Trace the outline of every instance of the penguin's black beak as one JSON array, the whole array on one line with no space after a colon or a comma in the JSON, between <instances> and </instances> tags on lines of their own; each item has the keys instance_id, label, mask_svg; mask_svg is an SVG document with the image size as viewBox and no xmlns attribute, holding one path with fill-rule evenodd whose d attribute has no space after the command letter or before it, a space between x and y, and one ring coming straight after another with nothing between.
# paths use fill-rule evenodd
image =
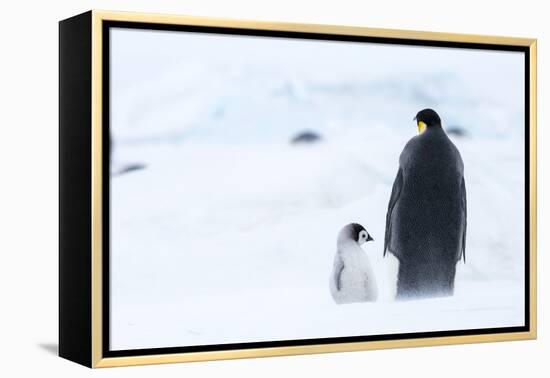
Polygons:
<instances>
[{"instance_id":1,"label":"penguin's black beak","mask_svg":"<svg viewBox=\"0 0 550 378\"><path fill-rule=\"evenodd\" d=\"M374 239L369 235L371 234L369 234L366 241L368 242L369 241L373 241Z\"/></svg>"}]
</instances>

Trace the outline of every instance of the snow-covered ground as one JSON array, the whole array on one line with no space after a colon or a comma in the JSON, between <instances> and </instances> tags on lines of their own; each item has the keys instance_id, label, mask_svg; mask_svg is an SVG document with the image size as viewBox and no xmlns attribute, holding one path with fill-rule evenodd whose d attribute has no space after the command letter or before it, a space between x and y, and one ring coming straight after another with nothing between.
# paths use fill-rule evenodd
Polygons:
<instances>
[{"instance_id":1,"label":"snow-covered ground","mask_svg":"<svg viewBox=\"0 0 550 378\"><path fill-rule=\"evenodd\" d=\"M144 164L146 168L111 177L111 349L126 349L465 329L522 325L524 321L524 239L523 60L520 54L476 51L188 35L184 34L116 30L112 37L112 124L114 169L133 163ZM466 137L452 137L464 159L468 201L467 263L458 265L455 294L452 298L396 302L391 299L395 284L395 261L382 257L386 209L401 149L417 130L412 119L418 110L428 106L437 109L447 127L458 126L466 131ZM376 240L364 246L375 270L382 296L377 303L334 305L328 287L338 231L347 223L360 222ZM302 130L312 130L323 136L320 144L290 145L289 140Z\"/></svg>"}]
</instances>

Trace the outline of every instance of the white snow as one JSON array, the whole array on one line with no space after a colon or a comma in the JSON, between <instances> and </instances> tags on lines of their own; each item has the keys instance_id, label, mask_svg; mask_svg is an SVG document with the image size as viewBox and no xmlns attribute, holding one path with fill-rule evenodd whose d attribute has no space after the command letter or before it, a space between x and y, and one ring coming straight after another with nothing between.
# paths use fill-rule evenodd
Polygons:
<instances>
[{"instance_id":1,"label":"white snow","mask_svg":"<svg viewBox=\"0 0 550 378\"><path fill-rule=\"evenodd\" d=\"M116 30L112 37L112 128L115 164L141 163L145 169L111 177L111 349L126 349L414 332L516 326L524 323L524 255L523 60L520 54L460 50L188 35L181 33ZM394 303L395 261L382 257L386 209L401 150L416 129L412 119L418 110L428 106L436 108L448 126L460 125L470 136L454 140L464 159L468 201L467 262L459 264L454 297ZM361 223L375 239L366 249L375 272L381 297L377 303L335 305L328 288L338 231L349 222ZM317 131L324 140L314 145L292 146L288 142L299 130Z\"/></svg>"}]
</instances>

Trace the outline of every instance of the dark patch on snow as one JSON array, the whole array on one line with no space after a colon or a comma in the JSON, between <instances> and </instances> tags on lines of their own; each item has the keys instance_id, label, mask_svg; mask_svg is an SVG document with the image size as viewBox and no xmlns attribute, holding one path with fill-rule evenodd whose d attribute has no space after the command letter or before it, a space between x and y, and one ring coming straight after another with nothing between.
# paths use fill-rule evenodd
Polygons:
<instances>
[{"instance_id":1,"label":"dark patch on snow","mask_svg":"<svg viewBox=\"0 0 550 378\"><path fill-rule=\"evenodd\" d=\"M469 135L467 131L463 128L459 126L451 126L445 129L448 135L450 135L458 137L468 137Z\"/></svg>"},{"instance_id":2,"label":"dark patch on snow","mask_svg":"<svg viewBox=\"0 0 550 378\"><path fill-rule=\"evenodd\" d=\"M291 144L310 144L317 143L321 141L322 141L322 137L317 133L313 131L302 131L295 135L291 140Z\"/></svg>"},{"instance_id":3,"label":"dark patch on snow","mask_svg":"<svg viewBox=\"0 0 550 378\"><path fill-rule=\"evenodd\" d=\"M113 172L112 171L112 176L117 176L131 172L142 170L146 167L146 165L141 163L134 163L132 164L128 164Z\"/></svg>"}]
</instances>

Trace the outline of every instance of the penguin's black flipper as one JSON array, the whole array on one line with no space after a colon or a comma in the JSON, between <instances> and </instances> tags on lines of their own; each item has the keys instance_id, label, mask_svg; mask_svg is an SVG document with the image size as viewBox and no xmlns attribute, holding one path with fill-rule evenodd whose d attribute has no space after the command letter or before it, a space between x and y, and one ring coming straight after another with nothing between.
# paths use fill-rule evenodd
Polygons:
<instances>
[{"instance_id":1,"label":"penguin's black flipper","mask_svg":"<svg viewBox=\"0 0 550 378\"><path fill-rule=\"evenodd\" d=\"M461 184L461 195L462 203L461 201L463 215L462 225L463 223L462 232L462 241L461 256L459 255L457 260L458 262L461 258L466 262L465 250L466 242L467 219L467 201L465 181L463 176Z\"/></svg>"},{"instance_id":2,"label":"penguin's black flipper","mask_svg":"<svg viewBox=\"0 0 550 378\"><path fill-rule=\"evenodd\" d=\"M386 220L385 239L383 254L385 257L391 238L391 227L392 229L391 221L392 213L401 193L402 186L403 180L402 168L400 167L398 171L397 176L394 182L388 208Z\"/></svg>"}]
</instances>

